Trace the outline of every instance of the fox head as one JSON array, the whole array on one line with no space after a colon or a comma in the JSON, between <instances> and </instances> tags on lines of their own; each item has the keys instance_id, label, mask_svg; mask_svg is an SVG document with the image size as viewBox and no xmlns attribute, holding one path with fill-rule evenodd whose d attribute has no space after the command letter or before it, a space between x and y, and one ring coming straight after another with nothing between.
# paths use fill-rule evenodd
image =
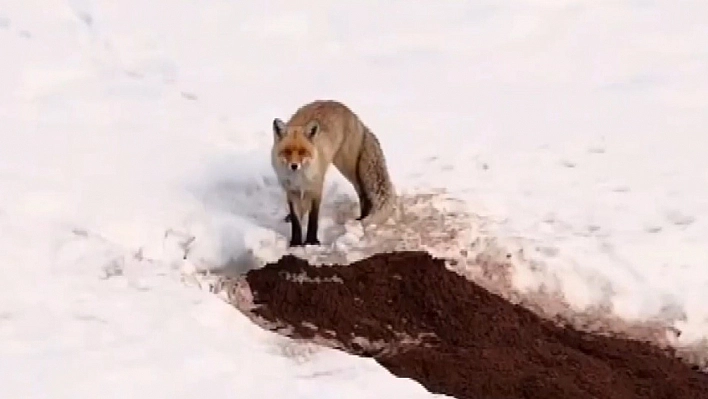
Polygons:
<instances>
[{"instance_id":1,"label":"fox head","mask_svg":"<svg viewBox=\"0 0 708 399\"><path fill-rule=\"evenodd\" d=\"M274 154L281 166L294 172L306 168L316 160L317 154L316 148L312 140L316 136L319 131L319 125L317 121L312 121L304 126L288 126L281 120L277 118L273 120L274 146Z\"/></svg>"}]
</instances>

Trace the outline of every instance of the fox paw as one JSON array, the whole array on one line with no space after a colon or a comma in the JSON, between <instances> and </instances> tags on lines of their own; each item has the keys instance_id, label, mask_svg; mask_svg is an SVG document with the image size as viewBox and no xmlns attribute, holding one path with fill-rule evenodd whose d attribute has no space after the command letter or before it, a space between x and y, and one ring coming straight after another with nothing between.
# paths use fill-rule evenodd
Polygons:
<instances>
[{"instance_id":1,"label":"fox paw","mask_svg":"<svg viewBox=\"0 0 708 399\"><path fill-rule=\"evenodd\" d=\"M307 245L317 245L317 246L321 245L320 241L316 238L307 238L304 244Z\"/></svg>"}]
</instances>

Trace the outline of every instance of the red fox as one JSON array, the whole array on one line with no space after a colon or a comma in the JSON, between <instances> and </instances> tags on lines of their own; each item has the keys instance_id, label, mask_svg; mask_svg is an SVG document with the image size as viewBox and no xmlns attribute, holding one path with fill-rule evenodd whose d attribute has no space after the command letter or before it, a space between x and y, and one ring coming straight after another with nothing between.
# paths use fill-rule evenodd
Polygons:
<instances>
[{"instance_id":1,"label":"red fox","mask_svg":"<svg viewBox=\"0 0 708 399\"><path fill-rule=\"evenodd\" d=\"M378 139L353 111L343 104L333 100L318 100L300 107L286 123L275 117L272 125L274 140L271 156L271 161L279 182L286 193L288 205L288 215L285 220L291 223L290 246L319 245L318 232L319 209L321 204L324 179L329 166L333 164L354 187L358 196L360 208L359 220L365 226L383 223L393 214L396 195ZM308 215L307 233L303 243L302 220Z\"/></svg>"}]
</instances>

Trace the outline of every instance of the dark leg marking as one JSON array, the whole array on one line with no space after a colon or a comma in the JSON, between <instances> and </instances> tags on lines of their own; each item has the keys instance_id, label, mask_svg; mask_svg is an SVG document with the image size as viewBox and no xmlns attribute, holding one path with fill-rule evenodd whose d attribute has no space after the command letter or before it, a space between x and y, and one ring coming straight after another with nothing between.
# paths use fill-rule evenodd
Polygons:
<instances>
[{"instance_id":1,"label":"dark leg marking","mask_svg":"<svg viewBox=\"0 0 708 399\"><path fill-rule=\"evenodd\" d=\"M362 139L361 147L361 151L358 155L356 162L355 178L358 186L357 189L357 193L359 198L360 212L360 216L355 220L360 221L367 217L372 212L373 205L369 197L370 193L367 194L362 176L362 159L367 138L366 133Z\"/></svg>"},{"instance_id":2,"label":"dark leg marking","mask_svg":"<svg viewBox=\"0 0 708 399\"><path fill-rule=\"evenodd\" d=\"M291 224L291 239L289 244L291 247L296 246L303 246L302 239L302 227L300 221L295 214L293 205L291 201L288 201L290 222Z\"/></svg>"},{"instance_id":3,"label":"dark leg marking","mask_svg":"<svg viewBox=\"0 0 708 399\"><path fill-rule=\"evenodd\" d=\"M360 216L356 220L360 221L362 220L370 214L373 206L372 205L371 201L366 196L362 194L359 198L360 204Z\"/></svg>"},{"instance_id":4,"label":"dark leg marking","mask_svg":"<svg viewBox=\"0 0 708 399\"><path fill-rule=\"evenodd\" d=\"M313 199L308 217L307 233L305 243L307 245L320 245L320 241L318 239L318 227L319 211L320 201L316 199Z\"/></svg>"},{"instance_id":5,"label":"dark leg marking","mask_svg":"<svg viewBox=\"0 0 708 399\"><path fill-rule=\"evenodd\" d=\"M358 171L356 177L358 185L357 192L359 200L360 210L360 216L355 220L360 221L369 215L373 207L372 203L367 196L363 185L361 177Z\"/></svg>"}]
</instances>

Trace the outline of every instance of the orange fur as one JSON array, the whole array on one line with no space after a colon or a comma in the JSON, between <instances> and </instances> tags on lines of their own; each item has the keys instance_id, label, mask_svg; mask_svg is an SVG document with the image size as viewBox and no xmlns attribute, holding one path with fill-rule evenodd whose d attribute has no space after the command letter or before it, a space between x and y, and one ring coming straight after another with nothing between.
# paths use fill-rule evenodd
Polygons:
<instances>
[{"instance_id":1,"label":"orange fur","mask_svg":"<svg viewBox=\"0 0 708 399\"><path fill-rule=\"evenodd\" d=\"M390 178L381 145L371 130L344 104L331 100L317 100L302 106L285 122L277 118L273 120L274 143L271 154L271 162L288 199L289 217L293 230L290 245L298 245L302 240L302 219L308 214L308 236L305 240L305 244L317 242L317 221L325 176L329 167L333 164L354 187L359 198L361 214L359 218L364 226L382 223L392 214L396 199L395 189Z\"/></svg>"},{"instance_id":2,"label":"orange fur","mask_svg":"<svg viewBox=\"0 0 708 399\"><path fill-rule=\"evenodd\" d=\"M314 155L315 149L313 144L301 133L295 133L285 136L281 141L276 144L276 149L277 155L281 161L286 164L306 164L310 162L314 159Z\"/></svg>"}]
</instances>

